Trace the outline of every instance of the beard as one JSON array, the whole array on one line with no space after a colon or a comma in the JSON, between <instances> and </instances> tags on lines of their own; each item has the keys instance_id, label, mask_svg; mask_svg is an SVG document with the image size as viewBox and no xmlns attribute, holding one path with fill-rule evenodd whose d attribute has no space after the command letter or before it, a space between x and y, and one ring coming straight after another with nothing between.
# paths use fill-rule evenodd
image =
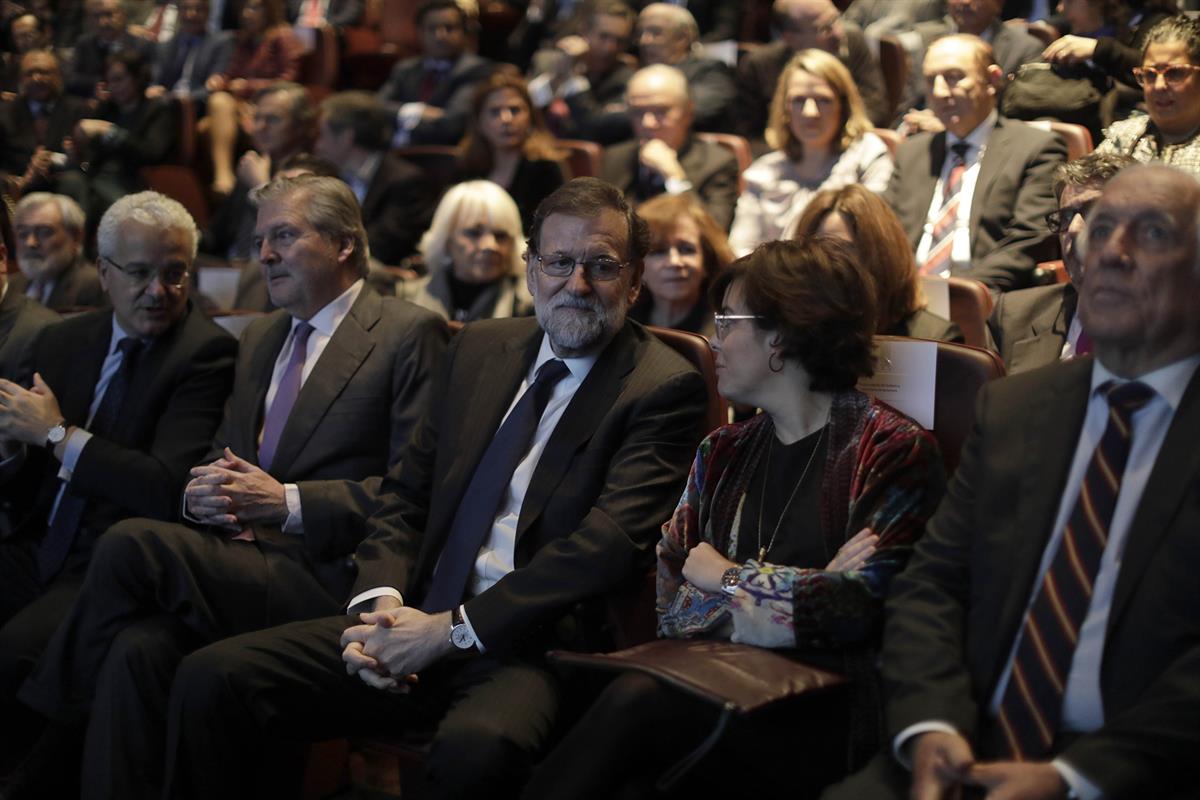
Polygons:
<instances>
[{"instance_id":1,"label":"beard","mask_svg":"<svg viewBox=\"0 0 1200 800\"><path fill-rule=\"evenodd\" d=\"M592 351L609 340L624 323L628 306L627 293L620 293L616 303L610 307L605 306L598 295L577 296L563 290L544 301L535 293L535 313L540 325L550 339L555 353L561 356L583 355Z\"/></svg>"},{"instance_id":2,"label":"beard","mask_svg":"<svg viewBox=\"0 0 1200 800\"><path fill-rule=\"evenodd\" d=\"M31 282L43 282L55 279L64 272L74 259L74 255L68 251L54 254L18 254L17 262L20 270Z\"/></svg>"}]
</instances>

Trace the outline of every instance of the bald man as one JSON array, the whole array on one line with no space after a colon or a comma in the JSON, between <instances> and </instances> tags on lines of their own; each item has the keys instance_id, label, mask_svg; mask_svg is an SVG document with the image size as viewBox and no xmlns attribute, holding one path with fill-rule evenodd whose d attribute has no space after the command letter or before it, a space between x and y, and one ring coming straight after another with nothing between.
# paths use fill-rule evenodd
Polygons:
<instances>
[{"instance_id":1,"label":"bald man","mask_svg":"<svg viewBox=\"0 0 1200 800\"><path fill-rule=\"evenodd\" d=\"M600 176L622 190L628 201L636 205L662 193L677 194L692 192L725 231L731 223L738 190L738 166L732 154L720 146L697 140L692 136L694 106L686 76L676 67L657 64L639 70L630 80L627 93L628 108L635 138L606 149Z\"/></svg>"},{"instance_id":2,"label":"bald man","mask_svg":"<svg viewBox=\"0 0 1200 800\"><path fill-rule=\"evenodd\" d=\"M691 12L680 6L668 3L650 3L638 15L635 37L641 66L663 64L676 67L683 73L690 88L693 105L693 124L696 130L711 131L730 131L736 92L733 73L723 62L697 55L696 46L700 37L699 28Z\"/></svg>"}]
</instances>

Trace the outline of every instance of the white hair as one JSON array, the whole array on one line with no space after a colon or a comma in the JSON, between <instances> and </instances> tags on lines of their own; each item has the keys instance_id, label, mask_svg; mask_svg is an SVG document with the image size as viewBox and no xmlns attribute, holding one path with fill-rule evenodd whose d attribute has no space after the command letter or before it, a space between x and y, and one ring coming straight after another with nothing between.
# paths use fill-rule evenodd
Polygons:
<instances>
[{"instance_id":1,"label":"white hair","mask_svg":"<svg viewBox=\"0 0 1200 800\"><path fill-rule=\"evenodd\" d=\"M489 180L474 180L460 183L448 190L438 205L429 228L421 238L418 248L430 273L450 265L449 242L467 219L482 215L491 225L508 233L513 244L509 254L508 272L516 277L524 274L524 265L518 244L524 240L520 214L515 202L504 188Z\"/></svg>"},{"instance_id":2,"label":"white hair","mask_svg":"<svg viewBox=\"0 0 1200 800\"><path fill-rule=\"evenodd\" d=\"M119 198L103 215L97 231L97 252L101 257L111 258L121 236L120 228L129 220L166 230L173 229L182 230L189 238L188 249L193 260L198 250L199 233L195 223L188 211L179 202L160 193L152 191L144 191Z\"/></svg>"},{"instance_id":3,"label":"white hair","mask_svg":"<svg viewBox=\"0 0 1200 800\"><path fill-rule=\"evenodd\" d=\"M79 204L69 196L47 192L35 192L24 196L16 205L14 215L14 220L30 209L40 208L45 205L53 204L58 208L64 228L77 239L83 236L86 219L85 213Z\"/></svg>"}]
</instances>

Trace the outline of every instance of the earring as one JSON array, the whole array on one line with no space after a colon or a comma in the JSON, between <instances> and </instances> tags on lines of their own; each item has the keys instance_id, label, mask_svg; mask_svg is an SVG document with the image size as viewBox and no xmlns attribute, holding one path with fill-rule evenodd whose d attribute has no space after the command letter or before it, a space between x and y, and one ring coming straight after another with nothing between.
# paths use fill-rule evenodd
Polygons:
<instances>
[{"instance_id":1,"label":"earring","mask_svg":"<svg viewBox=\"0 0 1200 800\"><path fill-rule=\"evenodd\" d=\"M782 358L777 351L772 351L768 360L768 368L774 373L779 373L783 371L784 363ZM778 356L779 360L779 367L775 366L774 361Z\"/></svg>"}]
</instances>

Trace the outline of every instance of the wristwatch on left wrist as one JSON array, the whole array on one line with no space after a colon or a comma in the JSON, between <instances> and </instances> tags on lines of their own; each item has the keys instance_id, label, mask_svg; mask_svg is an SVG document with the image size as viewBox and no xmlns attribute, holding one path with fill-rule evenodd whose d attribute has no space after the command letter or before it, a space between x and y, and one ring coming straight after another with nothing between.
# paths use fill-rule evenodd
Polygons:
<instances>
[{"instance_id":1,"label":"wristwatch on left wrist","mask_svg":"<svg viewBox=\"0 0 1200 800\"><path fill-rule=\"evenodd\" d=\"M475 639L464 618L460 606L451 610L451 619L450 642L457 648L463 650L468 650L475 646Z\"/></svg>"},{"instance_id":2,"label":"wristwatch on left wrist","mask_svg":"<svg viewBox=\"0 0 1200 800\"><path fill-rule=\"evenodd\" d=\"M46 447L52 449L66 439L67 431L64 419L51 427L47 433L45 443Z\"/></svg>"}]
</instances>

